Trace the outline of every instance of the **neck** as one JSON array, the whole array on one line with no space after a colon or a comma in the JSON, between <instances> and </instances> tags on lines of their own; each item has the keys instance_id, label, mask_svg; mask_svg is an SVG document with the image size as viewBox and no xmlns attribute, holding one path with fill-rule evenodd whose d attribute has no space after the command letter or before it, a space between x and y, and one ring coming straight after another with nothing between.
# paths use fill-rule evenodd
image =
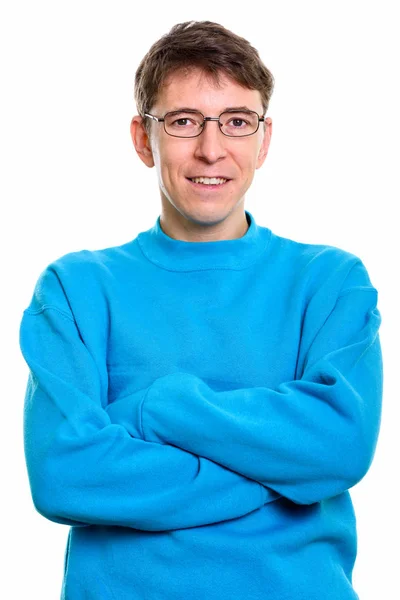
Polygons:
<instances>
[{"instance_id":1,"label":"neck","mask_svg":"<svg viewBox=\"0 0 400 600\"><path fill-rule=\"evenodd\" d=\"M167 206L163 203L162 210L160 217L160 226L163 232L172 239L189 242L207 242L238 239L244 236L248 230L250 222L246 217L246 213L242 204L230 213L216 220L214 215L203 216L196 219L196 215L186 217L178 211L168 201Z\"/></svg>"},{"instance_id":2,"label":"neck","mask_svg":"<svg viewBox=\"0 0 400 600\"><path fill-rule=\"evenodd\" d=\"M234 238L213 240L208 239L208 243L178 239L172 237L165 232L161 226L161 216L158 217L155 225L147 231L140 233L137 240L144 255L155 265L170 271L186 271L226 269L239 270L249 267L267 250L271 235L271 230L257 225L251 213L245 211L245 226L240 230L243 234Z\"/></svg>"}]
</instances>

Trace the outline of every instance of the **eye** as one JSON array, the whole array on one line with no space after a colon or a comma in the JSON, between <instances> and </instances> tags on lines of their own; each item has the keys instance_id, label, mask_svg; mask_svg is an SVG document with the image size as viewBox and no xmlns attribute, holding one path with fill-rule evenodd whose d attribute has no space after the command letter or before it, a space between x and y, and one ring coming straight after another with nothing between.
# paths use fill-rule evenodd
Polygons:
<instances>
[{"instance_id":1,"label":"eye","mask_svg":"<svg viewBox=\"0 0 400 600\"><path fill-rule=\"evenodd\" d=\"M236 117L233 118L228 121L229 126L230 125L232 125L236 128L238 128L243 127L243 123L244 125L248 125L249 123L248 121L242 118Z\"/></svg>"},{"instance_id":2,"label":"eye","mask_svg":"<svg viewBox=\"0 0 400 600\"><path fill-rule=\"evenodd\" d=\"M165 117L165 121L167 128L184 129L200 127L202 123L203 119L202 115L196 112L190 113L183 111L178 111L169 113Z\"/></svg>"},{"instance_id":3,"label":"eye","mask_svg":"<svg viewBox=\"0 0 400 600\"><path fill-rule=\"evenodd\" d=\"M176 126L184 126L188 124L188 122L190 122L189 124L195 124L190 119L186 117L183 117L172 121L171 125Z\"/></svg>"}]
</instances>

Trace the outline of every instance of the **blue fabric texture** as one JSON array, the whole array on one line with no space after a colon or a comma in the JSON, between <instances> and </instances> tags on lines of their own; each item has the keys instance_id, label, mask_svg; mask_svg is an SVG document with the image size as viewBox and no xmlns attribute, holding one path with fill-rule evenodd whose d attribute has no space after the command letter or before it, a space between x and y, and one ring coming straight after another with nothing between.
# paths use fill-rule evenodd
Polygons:
<instances>
[{"instance_id":1,"label":"blue fabric texture","mask_svg":"<svg viewBox=\"0 0 400 600\"><path fill-rule=\"evenodd\" d=\"M357 553L356 520L349 490L365 476L374 457L381 420L383 372L379 331L381 316L377 306L378 294L361 259L339 247L291 241L256 223L253 215L246 211L249 228L242 238L209 242L187 242L168 237L161 228L159 216L153 227L121 246L67 253L49 264L40 274L20 325L20 348L29 370L24 407L24 450L33 502L37 511L51 521L69 526L61 596L62 600L233 600L357 600L351 577Z\"/></svg>"}]
</instances>

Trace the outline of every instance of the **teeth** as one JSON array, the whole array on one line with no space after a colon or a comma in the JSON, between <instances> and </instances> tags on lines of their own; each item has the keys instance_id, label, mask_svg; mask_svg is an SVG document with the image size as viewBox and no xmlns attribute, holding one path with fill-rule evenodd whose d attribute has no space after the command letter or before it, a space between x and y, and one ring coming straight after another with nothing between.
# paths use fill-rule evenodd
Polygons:
<instances>
[{"instance_id":1,"label":"teeth","mask_svg":"<svg viewBox=\"0 0 400 600\"><path fill-rule=\"evenodd\" d=\"M221 184L225 183L228 179L216 178L198 177L196 178L192 178L192 179L195 183L212 184Z\"/></svg>"}]
</instances>

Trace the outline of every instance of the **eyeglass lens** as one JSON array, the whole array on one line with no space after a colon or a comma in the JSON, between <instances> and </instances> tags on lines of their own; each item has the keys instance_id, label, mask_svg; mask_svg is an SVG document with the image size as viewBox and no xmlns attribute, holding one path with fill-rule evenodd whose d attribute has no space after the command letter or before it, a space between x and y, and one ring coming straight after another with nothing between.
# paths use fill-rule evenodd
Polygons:
<instances>
[{"instance_id":1,"label":"eyeglass lens","mask_svg":"<svg viewBox=\"0 0 400 600\"><path fill-rule=\"evenodd\" d=\"M204 125L204 119L202 114L197 112L180 112L176 111L165 114L164 121L166 132L173 136L182 137L193 137L199 135ZM239 112L225 112L220 115L221 130L226 135L234 137L246 136L252 134L257 130L259 122L257 113L253 112Z\"/></svg>"}]
</instances>

